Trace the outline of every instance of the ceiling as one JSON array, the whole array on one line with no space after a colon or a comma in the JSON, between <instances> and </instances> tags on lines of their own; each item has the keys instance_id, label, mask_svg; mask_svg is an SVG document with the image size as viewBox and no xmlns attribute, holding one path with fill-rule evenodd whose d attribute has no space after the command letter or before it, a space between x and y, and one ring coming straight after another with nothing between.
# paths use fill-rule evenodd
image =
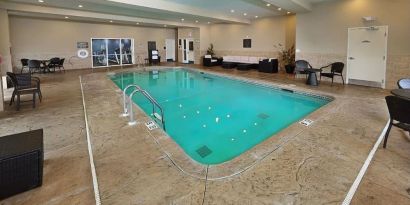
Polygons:
<instances>
[{"instance_id":1,"label":"ceiling","mask_svg":"<svg viewBox=\"0 0 410 205\"><path fill-rule=\"evenodd\" d=\"M293 14L301 12L308 12L314 3L331 0L0 0L0 7L8 9L11 15L26 16L32 16L50 18L61 18L68 17L72 20L93 21L97 19L104 22L111 21L124 23L154 25L163 26L165 25L182 27L180 26L195 27L201 25L220 23L238 23L247 24L259 18ZM78 5L82 5L81 9ZM278 10L279 7L283 9Z\"/></svg>"}]
</instances>

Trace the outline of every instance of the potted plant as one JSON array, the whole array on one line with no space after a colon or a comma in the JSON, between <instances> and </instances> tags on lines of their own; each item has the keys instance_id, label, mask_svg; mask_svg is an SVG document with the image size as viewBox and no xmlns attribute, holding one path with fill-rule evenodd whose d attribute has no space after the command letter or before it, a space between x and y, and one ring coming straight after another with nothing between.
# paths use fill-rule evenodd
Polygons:
<instances>
[{"instance_id":1,"label":"potted plant","mask_svg":"<svg viewBox=\"0 0 410 205\"><path fill-rule=\"evenodd\" d=\"M211 43L208 49L207 50L207 55L215 56L213 55L215 54L213 48L214 50L214 47L212 43Z\"/></svg>"},{"instance_id":2,"label":"potted plant","mask_svg":"<svg viewBox=\"0 0 410 205\"><path fill-rule=\"evenodd\" d=\"M280 57L287 73L291 74L294 73L295 65L295 48L293 44L289 49L285 49L283 45L279 43L278 45L274 45L274 47L278 49L280 52Z\"/></svg>"}]
</instances>

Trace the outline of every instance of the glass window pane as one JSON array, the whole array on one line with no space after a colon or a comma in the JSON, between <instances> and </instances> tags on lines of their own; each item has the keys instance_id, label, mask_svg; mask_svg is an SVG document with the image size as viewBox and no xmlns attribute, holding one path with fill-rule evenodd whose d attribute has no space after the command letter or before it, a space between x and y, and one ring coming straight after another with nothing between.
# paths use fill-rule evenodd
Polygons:
<instances>
[{"instance_id":1,"label":"glass window pane","mask_svg":"<svg viewBox=\"0 0 410 205\"><path fill-rule=\"evenodd\" d=\"M104 39L93 39L92 42L92 55L105 55L106 53L106 40Z\"/></svg>"},{"instance_id":2,"label":"glass window pane","mask_svg":"<svg viewBox=\"0 0 410 205\"><path fill-rule=\"evenodd\" d=\"M93 66L96 67L102 66L106 66L107 64L106 56L104 55L96 55L98 56L93 56Z\"/></svg>"}]
</instances>

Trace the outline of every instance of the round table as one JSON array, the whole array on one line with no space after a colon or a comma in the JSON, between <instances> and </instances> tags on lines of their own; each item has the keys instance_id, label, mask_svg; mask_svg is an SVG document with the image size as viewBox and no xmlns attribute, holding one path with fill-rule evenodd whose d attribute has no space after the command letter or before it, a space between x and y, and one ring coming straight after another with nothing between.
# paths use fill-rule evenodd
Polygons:
<instances>
[{"instance_id":1,"label":"round table","mask_svg":"<svg viewBox=\"0 0 410 205\"><path fill-rule=\"evenodd\" d=\"M305 69L306 72L308 72L308 78L306 82L307 85L318 86L319 83L318 82L316 73L321 71L321 69L316 69L313 68L309 69Z\"/></svg>"},{"instance_id":2,"label":"round table","mask_svg":"<svg viewBox=\"0 0 410 205\"><path fill-rule=\"evenodd\" d=\"M391 91L392 94L399 97L410 100L410 89L395 89Z\"/></svg>"}]
</instances>

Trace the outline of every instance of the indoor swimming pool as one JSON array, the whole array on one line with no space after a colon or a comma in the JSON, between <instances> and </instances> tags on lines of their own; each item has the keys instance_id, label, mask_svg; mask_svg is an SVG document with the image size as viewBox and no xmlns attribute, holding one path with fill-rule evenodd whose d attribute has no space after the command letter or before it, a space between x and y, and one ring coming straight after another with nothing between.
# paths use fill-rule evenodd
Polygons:
<instances>
[{"instance_id":1,"label":"indoor swimming pool","mask_svg":"<svg viewBox=\"0 0 410 205\"><path fill-rule=\"evenodd\" d=\"M171 68L162 70L121 73L110 76L116 85L122 89L131 84L136 84L151 94L163 108L167 134L193 159L202 164L219 164L230 160L238 156L292 124L302 119L309 114L330 102L329 98L268 86L261 85L202 72L190 69ZM148 115L152 116L152 105L143 95L135 95L132 100ZM128 96L132 90L128 90Z\"/></svg>"}]
</instances>

